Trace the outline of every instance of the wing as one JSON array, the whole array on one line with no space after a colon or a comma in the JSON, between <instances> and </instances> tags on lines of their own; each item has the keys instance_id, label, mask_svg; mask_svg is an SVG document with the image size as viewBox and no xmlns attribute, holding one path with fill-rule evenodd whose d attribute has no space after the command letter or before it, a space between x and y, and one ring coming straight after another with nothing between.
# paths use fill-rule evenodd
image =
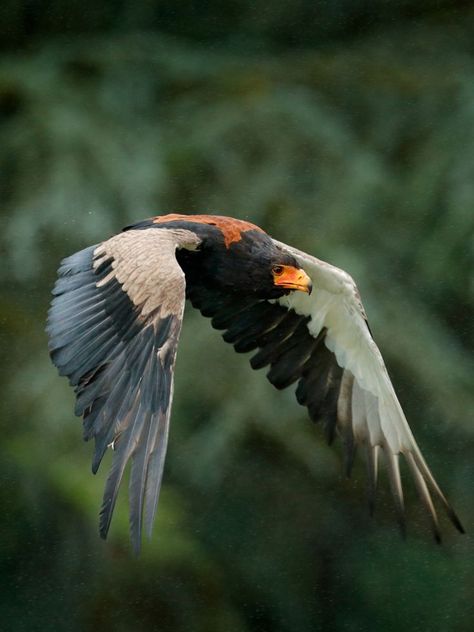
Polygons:
<instances>
[{"instance_id":1,"label":"wing","mask_svg":"<svg viewBox=\"0 0 474 632\"><path fill-rule=\"evenodd\" d=\"M100 533L104 539L107 535L119 488L127 462L132 459L129 490L131 537L134 550L138 553L140 548L143 513L147 532L151 533L160 488L167 443L168 428L173 388L173 372L185 301L185 277L174 256L177 248L195 249L200 242L194 233L184 230L146 229L123 232L100 244L76 253L62 262L53 293L54 297L48 316L49 347L51 356L61 375L67 375L77 395L75 413L84 417L84 440L96 439L92 467L95 474L108 446L114 451L112 465L106 484L100 516Z\"/></svg>"},{"instance_id":2,"label":"wing","mask_svg":"<svg viewBox=\"0 0 474 632\"><path fill-rule=\"evenodd\" d=\"M421 499L427 510L436 540L440 540L438 520L429 487L445 508L454 525L463 533L463 527L434 479L416 443L395 393L379 350L372 337L356 285L347 273L295 249L275 241L278 248L294 256L313 281L313 293L294 292L276 301L242 300L237 296L225 296L200 286L196 279L188 291L189 297L205 316L211 316L214 328L226 330L222 337L239 352L258 351L249 361L254 369L270 366L267 377L274 386L281 389L297 382L296 396L299 403L306 406L313 421L322 422L328 441L339 435L344 445L346 472L350 474L357 446L364 446L367 456L370 506L373 511L377 479L379 452L383 451L400 524L404 531L403 495L398 456L403 454L409 466Z\"/></svg>"}]
</instances>

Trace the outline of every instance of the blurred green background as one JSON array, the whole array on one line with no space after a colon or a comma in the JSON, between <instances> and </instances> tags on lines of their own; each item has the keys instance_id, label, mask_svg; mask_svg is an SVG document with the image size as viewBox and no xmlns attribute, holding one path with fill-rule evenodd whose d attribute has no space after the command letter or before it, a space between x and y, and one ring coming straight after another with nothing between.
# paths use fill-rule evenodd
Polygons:
<instances>
[{"instance_id":1,"label":"blurred green background","mask_svg":"<svg viewBox=\"0 0 474 632\"><path fill-rule=\"evenodd\" d=\"M474 161L474 4L439 0L312 0L148 1L4 0L0 8L1 389L0 616L2 630L110 631L157 630L165 632L470 631L474 629L473 463ZM253 221L278 238L348 270L357 279L374 332L410 423L429 463L462 519L469 534L458 536L443 517L444 546L434 544L411 481L406 476L409 536L402 542L383 475L376 515L371 520L366 509L364 463L359 461L350 482L343 477L340 446L328 448L290 392L278 392L189 307L178 356L171 436L155 533L137 561L129 550L125 484L106 544L97 535L98 514L108 462L94 478L90 472L91 445L81 443L81 422L73 416L73 393L49 362L43 325L59 259L108 236L130 222L169 211L227 214Z\"/></svg>"}]
</instances>

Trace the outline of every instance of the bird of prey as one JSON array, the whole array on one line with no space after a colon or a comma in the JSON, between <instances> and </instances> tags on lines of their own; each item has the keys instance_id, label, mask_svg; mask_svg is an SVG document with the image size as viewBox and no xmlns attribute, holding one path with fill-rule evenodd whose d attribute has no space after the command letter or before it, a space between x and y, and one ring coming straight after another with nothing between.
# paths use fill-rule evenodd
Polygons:
<instances>
[{"instance_id":1,"label":"bird of prey","mask_svg":"<svg viewBox=\"0 0 474 632\"><path fill-rule=\"evenodd\" d=\"M151 536L163 472L173 391L174 367L186 298L193 304L238 352L255 352L249 361L253 369L269 367L267 378L279 390L296 383L296 400L308 409L310 419L322 424L329 443L337 434L342 441L348 475L358 444L365 450L368 464L369 502L373 506L377 478L379 451L383 452L399 520L403 526L403 496L398 455L405 457L437 540L441 533L431 493L444 508L459 532L464 529L434 478L417 445L398 400L378 348L373 339L357 287L347 272L276 240L252 223L223 216L170 214L135 223L114 236L62 260L47 323L50 355L60 374L68 376L77 396L75 414L83 416L85 440L96 439L92 467L95 474L108 447L113 451L112 467L107 480L100 515L100 535L106 538L126 464L131 459L129 490L131 541L137 554L141 546L142 522Z\"/></svg>"}]
</instances>

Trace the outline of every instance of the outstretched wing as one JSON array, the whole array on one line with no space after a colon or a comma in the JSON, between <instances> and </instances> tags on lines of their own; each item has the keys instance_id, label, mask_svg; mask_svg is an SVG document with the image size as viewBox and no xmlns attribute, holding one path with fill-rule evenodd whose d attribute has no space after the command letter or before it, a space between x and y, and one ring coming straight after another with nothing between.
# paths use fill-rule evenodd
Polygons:
<instances>
[{"instance_id":1,"label":"outstretched wing","mask_svg":"<svg viewBox=\"0 0 474 632\"><path fill-rule=\"evenodd\" d=\"M370 501L372 508L376 488L379 450L383 450L392 490L395 500L401 525L404 529L404 514L403 493L399 465L399 455L403 454L412 473L419 495L429 514L435 538L440 541L438 520L429 489L429 487L444 507L453 523L459 531L463 532L463 527L438 485L426 463L415 440L394 390L380 352L371 335L358 290L352 278L345 272L300 251L276 242L284 250L294 255L299 263L313 280L315 290L312 297L306 297L297 292L279 299L279 303L301 315L309 317L308 330L314 339L323 338L325 348L334 358L339 369L339 388L333 411L333 424L345 443L349 472L356 444L360 444L366 447L369 479ZM298 400L311 408L315 394L311 388L314 365L312 360L299 381L297 392Z\"/></svg>"},{"instance_id":2,"label":"outstretched wing","mask_svg":"<svg viewBox=\"0 0 474 632\"><path fill-rule=\"evenodd\" d=\"M174 255L177 248L195 249L200 242L195 234L186 230L145 229L121 233L102 243L78 252L62 262L53 292L54 296L48 316L49 349L53 361L62 375L68 376L77 396L75 413L84 417L84 440L96 439L92 468L95 474L108 446L114 451L112 466L106 484L100 516L100 534L105 538L109 528L119 488L127 462L132 459L129 490L131 537L134 550L139 553L143 513L147 532L151 533L160 488L167 443L168 427L173 389L173 372L185 301L185 277Z\"/></svg>"},{"instance_id":3,"label":"outstretched wing","mask_svg":"<svg viewBox=\"0 0 474 632\"><path fill-rule=\"evenodd\" d=\"M225 296L200 286L197 279L188 290L189 298L204 315L212 317L212 325L218 329L226 329L223 338L239 352L258 351L250 360L253 369L269 366L268 379L277 388L281 389L297 382L296 396L299 403L306 406L313 421L322 423L329 443L338 433L345 447L346 472L350 474L357 445L364 446L367 454L370 505L373 510L377 479L379 451L383 450L400 523L404 530L403 494L399 465L399 454L403 454L408 463L421 499L428 511L435 538L440 541L438 521L429 488L441 502L455 526L462 532L462 525L437 484L419 450L394 391L379 350L371 335L356 285L347 273L302 252L275 241L276 246L295 257L298 263L313 280L313 293L293 292L276 301L254 300L243 301L237 296Z\"/></svg>"}]
</instances>

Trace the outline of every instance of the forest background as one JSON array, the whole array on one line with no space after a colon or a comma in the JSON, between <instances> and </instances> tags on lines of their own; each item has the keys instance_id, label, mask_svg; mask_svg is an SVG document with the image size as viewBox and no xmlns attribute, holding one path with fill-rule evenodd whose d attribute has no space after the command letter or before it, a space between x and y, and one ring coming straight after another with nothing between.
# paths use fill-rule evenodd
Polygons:
<instances>
[{"instance_id":1,"label":"forest background","mask_svg":"<svg viewBox=\"0 0 474 632\"><path fill-rule=\"evenodd\" d=\"M0 10L0 328L1 361L0 378L0 618L3 630L212 632L417 631L470 632L474 627L473 503L474 393L474 7L472 2L433 0L231 0L227 2L101 0L3 0ZM291 392L277 392L198 315L188 308L177 361L175 399L164 483L154 535L137 561L129 550L125 485L107 543L97 537L97 516L108 463L95 478L90 472L91 445L82 443L80 421L73 417L73 393L49 361L44 325L56 269L62 257L105 238L132 221L172 211L220 213L254 221L276 237L348 270L358 281L374 333L412 427L430 465L465 523L468 534L460 537L443 517L444 546L434 544L412 483L406 475L408 539L401 540L384 475L374 519L366 512L364 459L359 459L351 480L344 479L340 446L328 447Z\"/></svg>"}]
</instances>

